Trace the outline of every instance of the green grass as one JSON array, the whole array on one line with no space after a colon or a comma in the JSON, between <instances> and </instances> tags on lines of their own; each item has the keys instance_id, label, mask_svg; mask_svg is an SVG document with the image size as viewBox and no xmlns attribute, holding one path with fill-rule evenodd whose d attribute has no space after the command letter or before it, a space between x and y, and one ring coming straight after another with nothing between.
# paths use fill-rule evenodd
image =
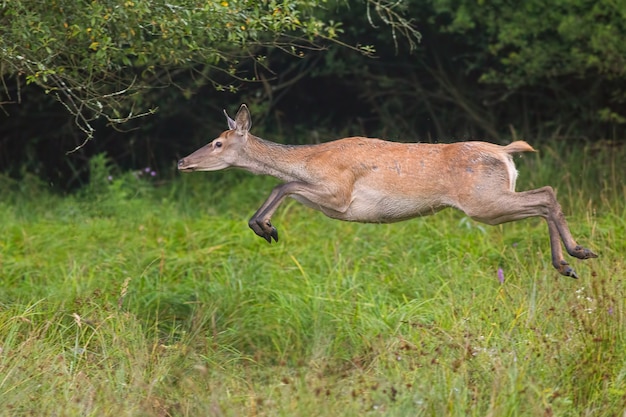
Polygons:
<instances>
[{"instance_id":1,"label":"green grass","mask_svg":"<svg viewBox=\"0 0 626 417\"><path fill-rule=\"evenodd\" d=\"M391 225L367 225L337 222L293 202L286 203L273 218L282 239L271 246L248 230L247 221L276 181L232 172L185 175L157 188L126 175L106 186L105 164L95 167L94 183L80 194L64 197L52 195L30 177L18 183L3 178L0 187L0 416L363 416L622 416L626 407L626 266L622 257L626 251L625 150L577 149L566 152L544 147L541 153L520 159L519 190L550 184L556 187L574 236L601 256L590 261L571 261L582 279L560 277L551 265L546 223L535 219L494 227L480 225L449 209L435 216ZM498 268L504 271L505 284L498 283Z\"/></svg>"}]
</instances>

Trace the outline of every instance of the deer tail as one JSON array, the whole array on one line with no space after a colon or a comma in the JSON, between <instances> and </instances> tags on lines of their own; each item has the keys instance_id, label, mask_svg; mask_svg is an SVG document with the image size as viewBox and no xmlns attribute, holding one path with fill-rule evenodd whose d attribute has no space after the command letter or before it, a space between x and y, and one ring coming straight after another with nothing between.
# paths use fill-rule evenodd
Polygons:
<instances>
[{"instance_id":1,"label":"deer tail","mask_svg":"<svg viewBox=\"0 0 626 417\"><path fill-rule=\"evenodd\" d=\"M536 150L530 145L527 142L523 141L515 141L504 147L505 152L509 153L509 154L525 152L536 152Z\"/></svg>"}]
</instances>

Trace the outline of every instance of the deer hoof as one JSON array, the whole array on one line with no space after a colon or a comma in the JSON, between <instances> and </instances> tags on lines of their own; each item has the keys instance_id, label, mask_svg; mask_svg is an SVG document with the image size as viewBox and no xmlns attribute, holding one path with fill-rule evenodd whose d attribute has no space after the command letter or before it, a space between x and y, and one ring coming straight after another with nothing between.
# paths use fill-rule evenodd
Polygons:
<instances>
[{"instance_id":1,"label":"deer hoof","mask_svg":"<svg viewBox=\"0 0 626 417\"><path fill-rule=\"evenodd\" d=\"M572 278L577 279L579 278L577 274L574 269L570 267L568 263L565 261L561 261L557 269L561 275L567 276Z\"/></svg>"},{"instance_id":2,"label":"deer hoof","mask_svg":"<svg viewBox=\"0 0 626 417\"><path fill-rule=\"evenodd\" d=\"M277 243L278 239L278 234L277 229L273 226L269 220L263 221L255 219L251 219L249 222L249 227L259 236L265 239L268 243L272 243L272 237Z\"/></svg>"},{"instance_id":3,"label":"deer hoof","mask_svg":"<svg viewBox=\"0 0 626 417\"><path fill-rule=\"evenodd\" d=\"M271 229L270 236L276 241L274 242L278 242L278 233L276 228L272 226L272 231Z\"/></svg>"},{"instance_id":4,"label":"deer hoof","mask_svg":"<svg viewBox=\"0 0 626 417\"><path fill-rule=\"evenodd\" d=\"M571 255L579 259L584 259L597 258L598 256L590 250L579 245L574 248L574 249Z\"/></svg>"},{"instance_id":5,"label":"deer hoof","mask_svg":"<svg viewBox=\"0 0 626 417\"><path fill-rule=\"evenodd\" d=\"M269 243L271 243L272 237L277 243L278 241L278 234L277 229L273 226L269 220L265 221L263 229L265 234L264 236Z\"/></svg>"}]
</instances>

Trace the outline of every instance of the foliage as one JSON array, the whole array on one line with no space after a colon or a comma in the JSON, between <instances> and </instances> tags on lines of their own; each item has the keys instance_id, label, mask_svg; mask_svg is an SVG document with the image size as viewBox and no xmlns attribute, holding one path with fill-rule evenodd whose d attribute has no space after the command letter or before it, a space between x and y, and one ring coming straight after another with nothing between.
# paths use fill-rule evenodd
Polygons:
<instances>
[{"instance_id":1,"label":"foliage","mask_svg":"<svg viewBox=\"0 0 626 417\"><path fill-rule=\"evenodd\" d=\"M485 81L502 82L513 88L536 83L548 77L597 75L603 74L610 78L626 76L626 46L619 40L626 30L625 20L626 10L613 1L565 1L549 4L538 1L526 1L523 8L506 2L473 2L444 0L435 3L437 12L451 16L451 22L444 30L451 32L466 34L478 30L484 31L489 48L487 52L495 57L501 65L488 71L485 75Z\"/></svg>"},{"instance_id":2,"label":"foliage","mask_svg":"<svg viewBox=\"0 0 626 417\"><path fill-rule=\"evenodd\" d=\"M72 114L76 115L78 124L90 138L93 133L92 120L103 116L111 123L120 123L153 111L153 103L144 103L142 97L144 90L166 87L178 81L177 73L184 72L188 74L180 87L190 92L207 82L218 88L235 88L232 82L237 76L236 66L241 59L255 59L262 65L262 58L254 52L262 45L271 45L292 50L300 44L319 38L335 39L339 28L337 24L320 20L312 13L319 2L306 0L256 2L244 0L198 2L194 0L162 1L127 0L81 1L56 0L52 2L16 0L2 3L0 19L0 57L3 63L1 75L16 74L26 77L26 82L38 84L63 103ZM215 72L229 74L224 85Z\"/></svg>"},{"instance_id":3,"label":"foliage","mask_svg":"<svg viewBox=\"0 0 626 417\"><path fill-rule=\"evenodd\" d=\"M62 415L227 416L254 415L280 416L444 415L455 416L514 415L620 415L626 404L626 364L624 260L626 224L623 175L624 149L595 147L542 148L540 153L519 160L521 190L549 183L556 187L576 238L600 253L599 259L576 263L580 281L560 277L550 266L546 224L538 219L479 229L450 209L432 217L391 225L364 225L331 220L294 202L283 206L274 217L283 240L270 246L247 229L246 220L274 184L272 180L229 172L188 174L169 186L146 187L141 195L119 191L107 181L112 172L124 181L123 190L136 189L134 172L119 175L103 155L92 161L92 189L113 201L104 214L93 194L81 193L63 198L46 192L45 184L33 182L23 189L16 180L0 180L0 392L3 404L0 415Z\"/></svg>"},{"instance_id":4,"label":"foliage","mask_svg":"<svg viewBox=\"0 0 626 417\"><path fill-rule=\"evenodd\" d=\"M18 89L15 99L4 82L5 93L10 100L20 100L21 77L25 77L26 83L39 85L64 105L88 139L93 137L95 120L102 117L110 124L122 124L134 118L153 113L156 109L156 99L149 94L172 85L182 89L185 97L189 97L207 83L217 90L236 91L240 82L258 80L258 72L270 68L267 58L267 50L279 50L300 58L306 51L322 48L321 42L334 42L368 55L373 52L371 45L348 46L337 39L342 30L342 24L321 12L326 2L306 0L274 1L258 1L240 0L199 2L194 0L161 1L129 0L83 1L56 0L47 3L31 0L18 0L2 3L0 18L0 58L3 63L0 76L15 76ZM361 5L373 5L376 12L391 29L395 40L397 32L413 42L420 35L397 9L398 4L385 0L363 0ZM245 63L254 67L251 72L242 74L240 70Z\"/></svg>"},{"instance_id":5,"label":"foliage","mask_svg":"<svg viewBox=\"0 0 626 417\"><path fill-rule=\"evenodd\" d=\"M312 126L338 126L355 134L380 135L404 140L445 141L468 139L485 139L502 142L518 135L529 139L554 137L623 140L626 130L624 123L626 112L624 84L624 43L620 41L626 36L623 16L626 11L621 3L570 0L557 2L530 1L521 6L516 3L453 0L402 2L421 34L421 43L411 52L411 45L402 39L398 43L385 31L371 31L367 17L338 11L344 28L343 40L349 43L357 41L376 46L377 59L363 58L336 49L322 56L316 68L311 71L313 80L299 83L291 92L295 100L284 106L290 108L310 98L302 123L315 115L322 120Z\"/></svg>"},{"instance_id":6,"label":"foliage","mask_svg":"<svg viewBox=\"0 0 626 417\"><path fill-rule=\"evenodd\" d=\"M606 0L597 1L571 0L550 3L534 0L525 2L522 6L504 1L488 2L457 0L433 1L437 14L449 16L449 24L444 27L444 31L471 37L481 49L466 61L475 68L483 67L481 80L487 83L501 83L513 90L523 87L548 85L555 88L566 79L597 79L599 83L616 89L606 91L609 106L618 106L616 110L606 107L597 109L596 118L626 124L626 116L623 105L626 101L626 91L621 87L626 79L626 45L622 40L626 34L626 8L623 3Z\"/></svg>"}]
</instances>

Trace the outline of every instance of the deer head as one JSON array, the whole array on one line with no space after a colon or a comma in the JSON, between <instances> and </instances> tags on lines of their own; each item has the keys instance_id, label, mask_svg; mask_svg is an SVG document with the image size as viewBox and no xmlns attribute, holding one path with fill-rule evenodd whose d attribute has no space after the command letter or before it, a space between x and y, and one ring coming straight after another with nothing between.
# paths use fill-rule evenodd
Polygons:
<instances>
[{"instance_id":1,"label":"deer head","mask_svg":"<svg viewBox=\"0 0 626 417\"><path fill-rule=\"evenodd\" d=\"M182 159L178 163L178 169L182 171L214 171L224 169L237 164L242 147L246 144L251 126L251 119L249 111L246 105L242 104L234 120L229 117L224 109L224 113L227 119L229 130L225 131L219 136L208 144Z\"/></svg>"}]
</instances>

